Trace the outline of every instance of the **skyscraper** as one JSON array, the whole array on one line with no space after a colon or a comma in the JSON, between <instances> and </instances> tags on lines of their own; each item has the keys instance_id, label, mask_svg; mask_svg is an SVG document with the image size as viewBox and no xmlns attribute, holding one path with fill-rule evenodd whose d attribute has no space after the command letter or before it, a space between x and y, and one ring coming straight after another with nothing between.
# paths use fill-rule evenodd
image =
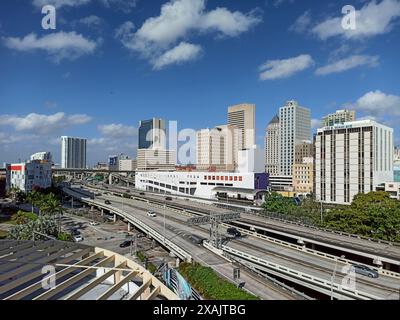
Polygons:
<instances>
[{"instance_id":1,"label":"skyscraper","mask_svg":"<svg viewBox=\"0 0 400 320\"><path fill-rule=\"evenodd\" d=\"M250 149L254 147L255 143L255 104L240 104L238 105L230 106L228 109L228 125L234 125L238 127L241 131L242 136L241 139L241 144L238 149Z\"/></svg>"},{"instance_id":2,"label":"skyscraper","mask_svg":"<svg viewBox=\"0 0 400 320\"><path fill-rule=\"evenodd\" d=\"M237 126L227 125L222 125L212 129L204 129L197 131L196 138L196 147L197 169L202 170L209 170L213 169L219 171L233 171L237 165L239 137Z\"/></svg>"},{"instance_id":3,"label":"skyscraper","mask_svg":"<svg viewBox=\"0 0 400 320\"><path fill-rule=\"evenodd\" d=\"M87 140L85 139L71 137L65 136L61 136L61 168L66 169L86 169L86 150Z\"/></svg>"},{"instance_id":4,"label":"skyscraper","mask_svg":"<svg viewBox=\"0 0 400 320\"><path fill-rule=\"evenodd\" d=\"M143 120L139 122L138 137L139 138L138 145L138 149L156 149L154 148L162 149L166 149L166 135L165 120L156 118L148 120Z\"/></svg>"},{"instance_id":5,"label":"skyscraper","mask_svg":"<svg viewBox=\"0 0 400 320\"><path fill-rule=\"evenodd\" d=\"M279 116L275 115L268 125L266 129L265 136L265 162L266 166L265 168L267 173L268 173L272 176L277 176L279 173L279 149L280 151L279 145L280 141L279 136L279 132L280 128L279 123Z\"/></svg>"},{"instance_id":6,"label":"skyscraper","mask_svg":"<svg viewBox=\"0 0 400 320\"><path fill-rule=\"evenodd\" d=\"M314 138L315 144L315 178L314 187L316 200L328 203L347 204L351 203L355 194L373 192L380 183L393 181L393 129L371 120L364 120L337 124L332 127L320 128Z\"/></svg>"},{"instance_id":7,"label":"skyscraper","mask_svg":"<svg viewBox=\"0 0 400 320\"><path fill-rule=\"evenodd\" d=\"M284 106L280 108L279 115L280 128L279 133L280 141L279 174L285 176L292 176L292 169L295 158L295 146L302 143L304 141L310 140L311 136L311 113L310 109L299 106L297 101L288 101Z\"/></svg>"}]
</instances>

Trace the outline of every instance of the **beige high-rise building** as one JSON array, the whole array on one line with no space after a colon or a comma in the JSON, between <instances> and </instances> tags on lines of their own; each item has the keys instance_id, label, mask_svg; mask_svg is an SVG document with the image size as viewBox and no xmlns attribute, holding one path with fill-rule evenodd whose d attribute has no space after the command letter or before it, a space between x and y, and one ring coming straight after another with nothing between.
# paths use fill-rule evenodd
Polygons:
<instances>
[{"instance_id":1,"label":"beige high-rise building","mask_svg":"<svg viewBox=\"0 0 400 320\"><path fill-rule=\"evenodd\" d=\"M174 171L176 165L175 158L176 160L176 155L175 151L171 150L159 149L137 149L137 170L140 171L151 170L155 170Z\"/></svg>"},{"instance_id":2,"label":"beige high-rise building","mask_svg":"<svg viewBox=\"0 0 400 320\"><path fill-rule=\"evenodd\" d=\"M279 173L279 145L280 141L279 136L279 117L276 115L269 123L266 129L265 140L265 166L266 172L270 174L270 176L277 176Z\"/></svg>"},{"instance_id":3,"label":"beige high-rise building","mask_svg":"<svg viewBox=\"0 0 400 320\"><path fill-rule=\"evenodd\" d=\"M196 148L197 164L196 166L198 170L234 171L237 165L238 149L240 131L236 126L226 125L222 125L212 129L203 129L198 131L196 137Z\"/></svg>"},{"instance_id":4,"label":"beige high-rise building","mask_svg":"<svg viewBox=\"0 0 400 320\"><path fill-rule=\"evenodd\" d=\"M355 111L345 109L343 110L339 110L334 113L328 115L323 118L323 122L324 126L333 126L336 124L342 124L346 122L355 121Z\"/></svg>"},{"instance_id":5,"label":"beige high-rise building","mask_svg":"<svg viewBox=\"0 0 400 320\"><path fill-rule=\"evenodd\" d=\"M241 139L241 145L239 145L239 149L250 149L254 147L255 143L255 112L256 106L253 104L237 104L239 105L230 106L228 109L228 125L233 125L238 127L241 131L242 136Z\"/></svg>"},{"instance_id":6,"label":"beige high-rise building","mask_svg":"<svg viewBox=\"0 0 400 320\"><path fill-rule=\"evenodd\" d=\"M296 145L295 146L295 164L302 164L304 158L313 158L313 144L310 142L312 141L304 141Z\"/></svg>"},{"instance_id":7,"label":"beige high-rise building","mask_svg":"<svg viewBox=\"0 0 400 320\"><path fill-rule=\"evenodd\" d=\"M308 194L313 193L313 170L314 166L313 165L313 157L304 157L301 163L295 163L293 166L293 191L297 193Z\"/></svg>"}]
</instances>

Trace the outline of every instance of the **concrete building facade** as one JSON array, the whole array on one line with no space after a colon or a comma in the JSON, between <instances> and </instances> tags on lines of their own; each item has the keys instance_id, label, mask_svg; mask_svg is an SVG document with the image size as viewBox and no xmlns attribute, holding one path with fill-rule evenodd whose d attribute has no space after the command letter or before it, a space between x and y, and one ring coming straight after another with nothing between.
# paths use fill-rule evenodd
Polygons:
<instances>
[{"instance_id":1,"label":"concrete building facade","mask_svg":"<svg viewBox=\"0 0 400 320\"><path fill-rule=\"evenodd\" d=\"M328 115L323 118L323 126L332 126L336 124L342 124L346 122L349 122L357 120L356 119L355 111L351 110L343 109L345 110L339 110L334 113Z\"/></svg>"},{"instance_id":2,"label":"concrete building facade","mask_svg":"<svg viewBox=\"0 0 400 320\"><path fill-rule=\"evenodd\" d=\"M45 189L51 187L52 183L52 166L50 162L37 160L33 160L26 162L22 163L8 164L6 166L6 189L9 190L13 188L16 188L24 192L30 192L34 190L34 188L41 188Z\"/></svg>"},{"instance_id":3,"label":"concrete building facade","mask_svg":"<svg viewBox=\"0 0 400 320\"><path fill-rule=\"evenodd\" d=\"M241 149L249 149L253 147L256 143L255 136L255 112L256 106L253 104L237 104L239 105L230 106L228 109L228 125L237 126L241 131L241 142L238 148Z\"/></svg>"},{"instance_id":4,"label":"concrete building facade","mask_svg":"<svg viewBox=\"0 0 400 320\"><path fill-rule=\"evenodd\" d=\"M304 141L310 140L311 136L311 113L310 109L299 106L298 102L294 101L288 101L284 106L280 108L279 113L280 130L279 133L280 142L279 163L279 175L284 176L292 176L292 171L295 158L295 146L302 143Z\"/></svg>"},{"instance_id":5,"label":"concrete building facade","mask_svg":"<svg viewBox=\"0 0 400 320\"><path fill-rule=\"evenodd\" d=\"M138 149L137 156L137 170L142 171L155 170L174 171L176 164L175 160L176 158L176 152L172 150L154 149Z\"/></svg>"},{"instance_id":6,"label":"concrete building facade","mask_svg":"<svg viewBox=\"0 0 400 320\"><path fill-rule=\"evenodd\" d=\"M157 118L153 118L148 120L143 120L139 122L138 137L138 149L148 149L155 148L166 149L166 129L165 120Z\"/></svg>"},{"instance_id":7,"label":"concrete building facade","mask_svg":"<svg viewBox=\"0 0 400 320\"><path fill-rule=\"evenodd\" d=\"M279 165L280 137L279 135L280 131L279 118L276 114L269 123L266 129L265 136L265 169L267 173L271 176L277 176L279 173Z\"/></svg>"},{"instance_id":8,"label":"concrete building facade","mask_svg":"<svg viewBox=\"0 0 400 320\"><path fill-rule=\"evenodd\" d=\"M360 193L367 193L371 191L375 191L377 186L388 181L393 181L393 129L371 120L365 120L344 123L318 129L317 133L314 138L315 144L315 174L314 187L316 200L327 203L350 204L354 196Z\"/></svg>"}]
</instances>

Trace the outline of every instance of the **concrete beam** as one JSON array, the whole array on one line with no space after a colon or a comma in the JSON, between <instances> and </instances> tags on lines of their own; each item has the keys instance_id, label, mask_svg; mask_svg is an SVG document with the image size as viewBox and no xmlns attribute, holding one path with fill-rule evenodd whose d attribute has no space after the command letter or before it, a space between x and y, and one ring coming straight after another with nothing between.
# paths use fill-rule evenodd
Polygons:
<instances>
[{"instance_id":1,"label":"concrete beam","mask_svg":"<svg viewBox=\"0 0 400 320\"><path fill-rule=\"evenodd\" d=\"M117 283L116 283L104 293L104 294L97 298L97 300L105 300L107 299L124 285L127 283L136 276L139 272L138 270L133 270L135 271L132 271L120 281Z\"/></svg>"}]
</instances>

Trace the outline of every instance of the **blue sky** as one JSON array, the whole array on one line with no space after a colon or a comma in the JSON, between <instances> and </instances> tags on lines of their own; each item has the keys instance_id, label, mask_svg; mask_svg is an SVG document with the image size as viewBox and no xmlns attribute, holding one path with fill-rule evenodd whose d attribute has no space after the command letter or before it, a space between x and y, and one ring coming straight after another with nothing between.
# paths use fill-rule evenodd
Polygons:
<instances>
[{"instance_id":1,"label":"blue sky","mask_svg":"<svg viewBox=\"0 0 400 320\"><path fill-rule=\"evenodd\" d=\"M201 0L150 1L138 0L5 0L0 2L0 163L25 159L35 151L51 151L57 163L60 158L60 135L87 136L89 164L106 160L108 155L123 152L133 156L137 143L136 130L139 120L155 117L178 121L178 128L202 129L226 123L227 106L247 102L256 104L257 142L262 146L265 126L283 104L292 99L311 109L314 127L322 116L345 106L356 109L359 117L370 117L395 128L396 142L400 145L400 62L400 0L354 1L268 0L209 1ZM42 6L47 4L56 6L56 30L42 29ZM356 30L345 30L341 25L344 5L352 5L356 10Z\"/></svg>"}]
</instances>

